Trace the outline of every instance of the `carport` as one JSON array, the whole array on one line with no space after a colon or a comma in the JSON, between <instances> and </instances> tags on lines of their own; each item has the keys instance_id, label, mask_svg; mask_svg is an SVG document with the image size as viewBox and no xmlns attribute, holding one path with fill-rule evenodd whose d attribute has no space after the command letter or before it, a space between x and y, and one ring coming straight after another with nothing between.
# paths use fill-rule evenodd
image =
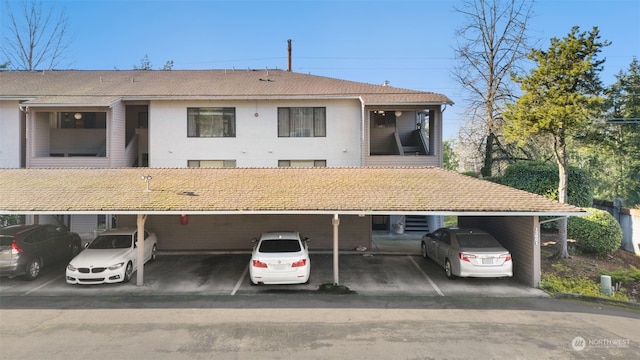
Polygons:
<instances>
[{"instance_id":1,"label":"carport","mask_svg":"<svg viewBox=\"0 0 640 360\"><path fill-rule=\"evenodd\" d=\"M586 214L582 209L512 188L433 167L394 168L390 167L358 167L354 168L241 168L219 169L190 168L52 169L5 169L0 172L0 214L33 215L72 215L91 214L134 215L139 232L144 229L147 218L154 215L188 216L193 215L222 216L321 215L328 219L326 226L332 228L333 282L339 284L340 220L351 217L364 218L374 215L458 215L460 226L478 226L494 234L513 255L515 277L526 285L537 286L540 278L540 216L564 217ZM138 260L137 285L144 284L144 265ZM142 247L138 247L138 257L142 259Z\"/></svg>"}]
</instances>

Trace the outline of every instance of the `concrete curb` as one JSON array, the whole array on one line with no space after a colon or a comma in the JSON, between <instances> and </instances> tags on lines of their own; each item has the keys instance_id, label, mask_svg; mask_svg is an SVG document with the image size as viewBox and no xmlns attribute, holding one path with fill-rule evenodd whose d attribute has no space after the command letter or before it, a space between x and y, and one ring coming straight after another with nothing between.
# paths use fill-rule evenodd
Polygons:
<instances>
[{"instance_id":1,"label":"concrete curb","mask_svg":"<svg viewBox=\"0 0 640 360\"><path fill-rule=\"evenodd\" d=\"M598 303L609 305L613 305L626 307L640 310L640 303L610 299L592 296L588 296L579 294L558 292L553 294L553 298L562 299L573 299Z\"/></svg>"}]
</instances>

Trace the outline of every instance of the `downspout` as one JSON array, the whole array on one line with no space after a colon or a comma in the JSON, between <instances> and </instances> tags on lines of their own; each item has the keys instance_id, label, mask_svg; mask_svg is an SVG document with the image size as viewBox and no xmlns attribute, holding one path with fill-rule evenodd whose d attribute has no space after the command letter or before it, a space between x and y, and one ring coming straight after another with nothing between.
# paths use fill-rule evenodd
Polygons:
<instances>
[{"instance_id":1,"label":"downspout","mask_svg":"<svg viewBox=\"0 0 640 360\"><path fill-rule=\"evenodd\" d=\"M332 221L333 229L333 263L334 281L334 285L339 285L339 248L338 229L340 222L339 216L336 212L333 217Z\"/></svg>"},{"instance_id":2,"label":"downspout","mask_svg":"<svg viewBox=\"0 0 640 360\"><path fill-rule=\"evenodd\" d=\"M440 119L439 134L439 140L437 143L440 147L438 156L439 160L439 165L440 167L444 167L444 156L443 152L444 148L444 141L443 137L444 131L444 111L445 113L447 107L447 103L444 103L440 113L439 115ZM435 143L434 146L435 148Z\"/></svg>"},{"instance_id":3,"label":"downspout","mask_svg":"<svg viewBox=\"0 0 640 360\"><path fill-rule=\"evenodd\" d=\"M361 143L360 150L360 162L361 166L365 166L365 157L368 156L369 152L368 148L369 144L365 141L366 117L365 103L362 97L358 97L361 103L361 136L360 145Z\"/></svg>"}]
</instances>

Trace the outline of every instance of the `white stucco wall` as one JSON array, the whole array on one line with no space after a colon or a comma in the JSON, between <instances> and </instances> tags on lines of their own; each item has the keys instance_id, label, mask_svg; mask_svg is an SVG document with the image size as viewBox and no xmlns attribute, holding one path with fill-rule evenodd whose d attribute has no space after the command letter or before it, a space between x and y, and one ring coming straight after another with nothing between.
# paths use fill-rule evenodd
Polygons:
<instances>
[{"instance_id":1,"label":"white stucco wall","mask_svg":"<svg viewBox=\"0 0 640 360\"><path fill-rule=\"evenodd\" d=\"M0 147L0 168L20 168L20 141L21 137L20 132L20 118L19 101L0 101L0 132L1 136Z\"/></svg>"},{"instance_id":2,"label":"white stucco wall","mask_svg":"<svg viewBox=\"0 0 640 360\"><path fill-rule=\"evenodd\" d=\"M278 167L278 160L326 160L328 167L361 166L360 145L361 124L360 103L356 100L306 101L284 101L260 101L174 101L152 102L149 107L149 167L187 167L187 160L236 160L236 167ZM236 138L187 138L187 111L188 107L236 107ZM326 107L326 137L301 138L278 138L277 107Z\"/></svg>"}]
</instances>

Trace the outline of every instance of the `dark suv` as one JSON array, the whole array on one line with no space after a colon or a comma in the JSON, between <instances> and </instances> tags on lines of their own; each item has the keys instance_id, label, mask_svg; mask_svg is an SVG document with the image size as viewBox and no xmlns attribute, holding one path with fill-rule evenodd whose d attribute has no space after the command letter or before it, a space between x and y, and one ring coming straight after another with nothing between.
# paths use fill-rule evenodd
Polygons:
<instances>
[{"instance_id":1,"label":"dark suv","mask_svg":"<svg viewBox=\"0 0 640 360\"><path fill-rule=\"evenodd\" d=\"M63 227L47 224L45 225L17 225L0 228L0 276L7 276L12 277L22 275L28 280L34 280L39 276L42 268L57 261L68 260L78 254L81 249L81 240L78 234L68 231Z\"/></svg>"}]
</instances>

